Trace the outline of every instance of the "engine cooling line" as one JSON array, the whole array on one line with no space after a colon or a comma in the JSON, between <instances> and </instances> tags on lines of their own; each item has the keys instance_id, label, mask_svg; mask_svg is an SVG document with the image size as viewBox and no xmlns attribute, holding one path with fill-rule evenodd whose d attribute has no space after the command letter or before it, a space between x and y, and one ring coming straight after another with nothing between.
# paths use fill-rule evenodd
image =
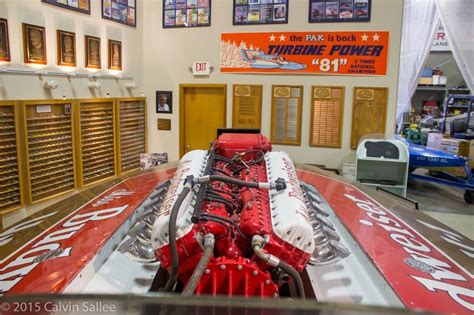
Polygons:
<instances>
[{"instance_id":1,"label":"engine cooling line","mask_svg":"<svg viewBox=\"0 0 474 315\"><path fill-rule=\"evenodd\" d=\"M254 235L252 239L252 247L256 256L267 263L269 266L276 267L280 268L294 280L298 295L301 299L305 299L305 294L304 287L302 279L300 275L294 267L279 259L279 258L264 251L263 248L266 242L264 238L259 235Z\"/></svg>"},{"instance_id":2,"label":"engine cooling line","mask_svg":"<svg viewBox=\"0 0 474 315\"><path fill-rule=\"evenodd\" d=\"M169 244L171 256L171 271L170 276L167 282L163 288L164 292L171 291L175 284L177 279L179 262L179 258L177 249L176 230L176 226L179 210L182 204L191 190L192 184L189 180L185 184L183 189L172 208L170 215L169 224L168 226Z\"/></svg>"},{"instance_id":3,"label":"engine cooling line","mask_svg":"<svg viewBox=\"0 0 474 315\"><path fill-rule=\"evenodd\" d=\"M182 293L183 296L191 296L194 292L197 286L200 281L202 276L213 253L215 243L215 239L214 234L210 233L205 235L203 239L204 243L203 253L187 284Z\"/></svg>"},{"instance_id":4,"label":"engine cooling line","mask_svg":"<svg viewBox=\"0 0 474 315\"><path fill-rule=\"evenodd\" d=\"M210 181L219 181L232 184L243 187L256 188L272 190L276 190L278 191L286 189L286 183L283 178L279 178L273 182L250 182L241 180L226 176L214 175L208 175L193 179L198 183L206 183Z\"/></svg>"}]
</instances>

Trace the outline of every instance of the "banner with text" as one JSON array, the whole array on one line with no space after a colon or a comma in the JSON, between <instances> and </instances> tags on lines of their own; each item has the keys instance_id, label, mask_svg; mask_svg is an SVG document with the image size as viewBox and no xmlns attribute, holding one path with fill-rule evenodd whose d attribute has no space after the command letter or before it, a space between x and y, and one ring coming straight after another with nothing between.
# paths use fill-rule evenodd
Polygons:
<instances>
[{"instance_id":1,"label":"banner with text","mask_svg":"<svg viewBox=\"0 0 474 315\"><path fill-rule=\"evenodd\" d=\"M313 73L351 75L386 75L389 41L389 32L379 31L365 31L351 32L284 32L262 33L227 33L221 34L220 54L220 68L222 72L257 73L287 73L304 74Z\"/></svg>"}]
</instances>

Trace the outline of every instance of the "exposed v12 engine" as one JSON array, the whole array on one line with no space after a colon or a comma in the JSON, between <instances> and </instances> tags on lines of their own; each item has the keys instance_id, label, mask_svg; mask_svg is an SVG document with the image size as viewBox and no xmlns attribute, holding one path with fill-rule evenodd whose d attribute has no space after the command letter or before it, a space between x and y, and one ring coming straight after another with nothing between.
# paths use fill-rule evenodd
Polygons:
<instances>
[{"instance_id":1,"label":"exposed v12 engine","mask_svg":"<svg viewBox=\"0 0 474 315\"><path fill-rule=\"evenodd\" d=\"M316 249L321 250L321 244L315 244L314 225L311 219L311 200L306 197L312 193L301 188L292 162L286 153L272 151L269 140L260 134L229 134L221 134L209 151L200 150L188 152L181 160L175 176L162 203L152 231L152 243L156 256L161 263L161 269L169 272L160 290L165 291L180 291L185 295L195 294L257 296L282 296L294 291L299 297L304 298L303 284L299 274L310 260ZM323 239L325 234L318 225Z\"/></svg>"}]
</instances>

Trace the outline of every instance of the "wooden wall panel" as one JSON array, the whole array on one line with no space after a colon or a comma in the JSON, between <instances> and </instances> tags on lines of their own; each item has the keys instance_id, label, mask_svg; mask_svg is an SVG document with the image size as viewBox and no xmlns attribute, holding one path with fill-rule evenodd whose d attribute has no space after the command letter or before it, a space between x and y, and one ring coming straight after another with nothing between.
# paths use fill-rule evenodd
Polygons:
<instances>
[{"instance_id":1,"label":"wooden wall panel","mask_svg":"<svg viewBox=\"0 0 474 315\"><path fill-rule=\"evenodd\" d=\"M310 131L310 146L319 147L341 148L342 136L342 129L344 105L344 87L320 86L313 86L312 91L312 109Z\"/></svg>"},{"instance_id":2,"label":"wooden wall panel","mask_svg":"<svg viewBox=\"0 0 474 315\"><path fill-rule=\"evenodd\" d=\"M388 94L388 88L376 87L355 87L354 89L352 122L351 143L351 149L356 149L359 141L364 136L374 134L385 135Z\"/></svg>"},{"instance_id":3,"label":"wooden wall panel","mask_svg":"<svg viewBox=\"0 0 474 315\"><path fill-rule=\"evenodd\" d=\"M301 145L301 124L302 108L303 86L294 86L290 85L286 86L280 85L274 85L272 88L272 104L271 127L271 141L273 144L292 145Z\"/></svg>"},{"instance_id":4,"label":"wooden wall panel","mask_svg":"<svg viewBox=\"0 0 474 315\"><path fill-rule=\"evenodd\" d=\"M263 85L247 85L237 84L233 86L233 113L232 128L261 128L262 95Z\"/></svg>"}]
</instances>

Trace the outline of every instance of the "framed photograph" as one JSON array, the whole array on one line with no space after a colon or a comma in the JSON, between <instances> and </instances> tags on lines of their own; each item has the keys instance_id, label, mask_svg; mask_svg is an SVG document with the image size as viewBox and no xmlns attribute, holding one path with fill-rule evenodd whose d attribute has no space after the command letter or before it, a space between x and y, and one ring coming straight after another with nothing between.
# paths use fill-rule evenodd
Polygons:
<instances>
[{"instance_id":1,"label":"framed photograph","mask_svg":"<svg viewBox=\"0 0 474 315\"><path fill-rule=\"evenodd\" d=\"M288 16L289 0L233 0L233 25L244 25L267 24L288 24Z\"/></svg>"},{"instance_id":2,"label":"framed photograph","mask_svg":"<svg viewBox=\"0 0 474 315\"><path fill-rule=\"evenodd\" d=\"M41 64L47 64L46 45L46 41L45 28L41 26L37 26L24 23L22 25L23 35L24 63Z\"/></svg>"},{"instance_id":3,"label":"framed photograph","mask_svg":"<svg viewBox=\"0 0 474 315\"><path fill-rule=\"evenodd\" d=\"M147 153L144 153L140 154L140 169L143 170L168 163L168 154L166 153L151 153L145 154Z\"/></svg>"},{"instance_id":4,"label":"framed photograph","mask_svg":"<svg viewBox=\"0 0 474 315\"><path fill-rule=\"evenodd\" d=\"M371 0L309 0L309 23L338 22L370 22Z\"/></svg>"},{"instance_id":5,"label":"framed photograph","mask_svg":"<svg viewBox=\"0 0 474 315\"><path fill-rule=\"evenodd\" d=\"M57 30L57 61L58 65L63 66L71 66L76 67L76 42L75 33L65 31L61 30Z\"/></svg>"},{"instance_id":6,"label":"framed photograph","mask_svg":"<svg viewBox=\"0 0 474 315\"><path fill-rule=\"evenodd\" d=\"M108 45L108 58L109 56L108 68L114 70L122 70L122 42L113 40L109 40Z\"/></svg>"},{"instance_id":7,"label":"framed photograph","mask_svg":"<svg viewBox=\"0 0 474 315\"><path fill-rule=\"evenodd\" d=\"M90 7L90 0L41 0L42 2L63 8L86 14L91 14Z\"/></svg>"},{"instance_id":8,"label":"framed photograph","mask_svg":"<svg viewBox=\"0 0 474 315\"><path fill-rule=\"evenodd\" d=\"M10 61L10 49L9 45L8 28L8 23L6 19L1 19L0 17L0 61Z\"/></svg>"},{"instance_id":9,"label":"framed photograph","mask_svg":"<svg viewBox=\"0 0 474 315\"><path fill-rule=\"evenodd\" d=\"M211 26L211 16L211 0L163 0L163 28L199 27Z\"/></svg>"},{"instance_id":10,"label":"framed photograph","mask_svg":"<svg viewBox=\"0 0 474 315\"><path fill-rule=\"evenodd\" d=\"M87 68L100 69L101 67L101 38L86 35L85 38L85 67Z\"/></svg>"},{"instance_id":11,"label":"framed photograph","mask_svg":"<svg viewBox=\"0 0 474 315\"><path fill-rule=\"evenodd\" d=\"M129 26L136 27L136 0L102 0L102 18L120 23Z\"/></svg>"},{"instance_id":12,"label":"framed photograph","mask_svg":"<svg viewBox=\"0 0 474 315\"><path fill-rule=\"evenodd\" d=\"M156 91L156 113L172 113L172 91Z\"/></svg>"}]
</instances>

